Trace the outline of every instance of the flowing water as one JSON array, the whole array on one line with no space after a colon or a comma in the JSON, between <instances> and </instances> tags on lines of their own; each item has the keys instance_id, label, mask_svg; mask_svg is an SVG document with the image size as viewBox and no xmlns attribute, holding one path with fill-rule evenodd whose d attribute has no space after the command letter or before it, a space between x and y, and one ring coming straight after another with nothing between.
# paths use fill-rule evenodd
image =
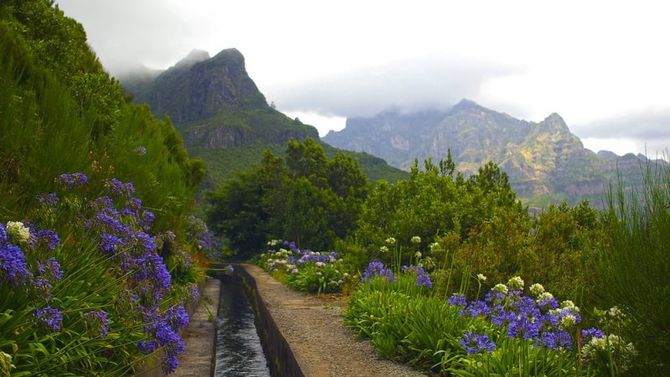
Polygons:
<instances>
[{"instance_id":1,"label":"flowing water","mask_svg":"<svg viewBox=\"0 0 670 377\"><path fill-rule=\"evenodd\" d=\"M267 363L254 322L254 314L241 281L235 278L226 276L222 278L222 283L217 322L216 357L215 376L238 377L270 377L270 372Z\"/></svg>"}]
</instances>

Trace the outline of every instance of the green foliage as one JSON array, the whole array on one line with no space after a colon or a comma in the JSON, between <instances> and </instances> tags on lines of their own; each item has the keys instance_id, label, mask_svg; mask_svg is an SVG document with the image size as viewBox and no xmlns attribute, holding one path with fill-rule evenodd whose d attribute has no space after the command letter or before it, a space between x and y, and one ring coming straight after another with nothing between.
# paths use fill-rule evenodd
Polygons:
<instances>
[{"instance_id":1,"label":"green foliage","mask_svg":"<svg viewBox=\"0 0 670 377\"><path fill-rule=\"evenodd\" d=\"M306 249L301 250L293 243L271 240L268 244L268 250L254 258L254 262L294 289L305 292L314 293L335 293L342 292L345 287L349 287L353 282L349 267L342 259L338 259L338 254L333 252L316 252Z\"/></svg>"},{"instance_id":2,"label":"green foliage","mask_svg":"<svg viewBox=\"0 0 670 377\"><path fill-rule=\"evenodd\" d=\"M59 190L57 178L61 173L85 172L88 177L86 192L91 198L100 195L111 177L133 183L140 194L142 206L156 214L152 232L171 230L176 234L174 244L164 243L160 252L172 274L173 295L162 303L166 306L174 304L187 296L187 285L202 279L201 266L193 263L196 245L184 243L186 220L192 206L193 194L204 174L202 162L189 159L180 136L170 122L154 120L148 107L129 104L119 84L106 73L88 46L82 26L45 0L12 0L0 2L0 153L0 224L12 220L28 220L43 227L54 229L61 236L62 246L51 254L60 262L64 277L48 295L38 294L29 286L19 289L0 281L0 357L12 356L12 375L128 375L143 359L136 345L137 340L145 339L141 315L130 314L123 296L128 276L119 277L111 260L98 251L98 242L85 234L82 213L92 209L90 203L75 195L62 198L60 205L70 209L49 213L37 204L36 195ZM35 325L33 310L47 302L63 311L63 331L49 333ZM101 338L93 334L84 316L85 311L106 310L111 321L108 337ZM22 245L30 268L34 270L38 262L43 262L45 253L35 253ZM140 227L134 222L126 226Z\"/></svg>"},{"instance_id":3,"label":"green foliage","mask_svg":"<svg viewBox=\"0 0 670 377\"><path fill-rule=\"evenodd\" d=\"M639 349L640 355L639 375L660 376L670 374L670 365L666 360L670 351L670 282L668 278L670 270L670 212L668 208L670 201L670 169L666 166L649 164L644 167L644 184L640 190L627 188L620 180L619 186L610 193L606 231L611 243L603 245L598 268L602 276L599 286L604 300L604 305L620 305L630 320L625 332L630 338L635 340L635 347Z\"/></svg>"},{"instance_id":4,"label":"green foliage","mask_svg":"<svg viewBox=\"0 0 670 377\"><path fill-rule=\"evenodd\" d=\"M35 194L54 190L53 176L60 172L82 171L88 173L99 188L106 178L115 177L125 181L132 180L145 195L145 205L165 212L158 218L161 227L187 213L191 205L192 194L203 175L202 163L189 160L180 137L170 122L155 121L147 107L128 104L120 86L104 72L87 45L81 25L63 16L62 12L49 6L47 1L32 0L3 4L0 39L2 50L0 73L0 117L2 124L0 143L0 188L11 195L0 197L0 207L19 214L34 203Z\"/></svg>"},{"instance_id":5,"label":"green foliage","mask_svg":"<svg viewBox=\"0 0 670 377\"><path fill-rule=\"evenodd\" d=\"M588 370L580 370L577 352L562 348L554 350L533 344L533 341L521 338L508 337L506 326L494 326L484 315L472 316L461 313L462 306L449 304L442 296L434 295L429 291L416 289L413 275L399 274L396 283L378 275L368 282L359 285L356 291L350 298L349 305L345 313L345 322L360 336L368 338L382 357L405 362L422 370L429 370L436 374L447 376L595 376ZM496 344L495 351L468 354L461 342L467 332L486 334Z\"/></svg>"},{"instance_id":6,"label":"green foliage","mask_svg":"<svg viewBox=\"0 0 670 377\"><path fill-rule=\"evenodd\" d=\"M322 147L314 140L308 138L301 142L292 139L288 144L285 158L278 157L266 150L261 164L231 179L209 198L208 220L214 230L226 236L232 249L240 256L249 256L259 252L272 234L296 241L298 245L306 245L318 249L331 249L336 239L346 237L354 228L367 191L367 181L355 160L343 154L338 154L332 160L326 156Z\"/></svg>"},{"instance_id":7,"label":"green foliage","mask_svg":"<svg viewBox=\"0 0 670 377\"><path fill-rule=\"evenodd\" d=\"M408 245L412 236L418 236L423 240L421 250L426 251L428 246L437 236L453 232L465 239L471 229L492 216L503 208L516 213L524 213L523 208L516 198L507 181L507 176L491 163L480 169L479 173L466 179L459 173L454 176L453 163L451 169L448 160L436 166L429 159L421 172L418 168L416 161L408 179L389 184L383 182L377 185L369 196L365 204L356 233L356 240L373 252L389 236L396 237L402 245ZM404 255L402 260L407 260L410 255Z\"/></svg>"}]
</instances>

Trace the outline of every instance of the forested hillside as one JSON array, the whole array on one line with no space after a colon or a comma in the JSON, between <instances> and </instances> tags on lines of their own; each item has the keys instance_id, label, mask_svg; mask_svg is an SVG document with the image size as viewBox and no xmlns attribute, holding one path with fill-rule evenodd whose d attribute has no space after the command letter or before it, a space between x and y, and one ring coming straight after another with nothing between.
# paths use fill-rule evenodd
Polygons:
<instances>
[{"instance_id":1,"label":"forested hillside","mask_svg":"<svg viewBox=\"0 0 670 377\"><path fill-rule=\"evenodd\" d=\"M82 26L66 16L49 0L21 0L0 2L0 200L0 375L128 375L155 351L166 371L174 370L184 346L176 330L188 322L184 305L197 297L196 284L203 278L202 265L215 251L204 224L190 215L193 195L205 173L202 162L189 158L179 134L169 121L155 119L148 107L131 104L118 82L109 76L89 47Z\"/></svg>"}]
</instances>

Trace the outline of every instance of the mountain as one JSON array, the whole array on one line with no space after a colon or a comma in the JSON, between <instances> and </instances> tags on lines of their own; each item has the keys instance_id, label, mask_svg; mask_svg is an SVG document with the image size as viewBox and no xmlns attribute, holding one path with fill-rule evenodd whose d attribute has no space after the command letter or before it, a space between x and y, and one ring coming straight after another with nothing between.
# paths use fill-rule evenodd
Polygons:
<instances>
[{"instance_id":1,"label":"mountain","mask_svg":"<svg viewBox=\"0 0 670 377\"><path fill-rule=\"evenodd\" d=\"M640 181L640 166L647 158L632 155L618 156L612 152L602 151L596 154L585 148L578 137L571 133L564 120L557 114L552 114L540 122L529 122L483 107L472 101L464 99L447 111L426 111L410 113L385 112L371 118L350 118L343 130L329 133L322 140L336 147L369 153L384 159L394 166L407 170L416 159L444 159L450 150L459 170L469 174L476 172L478 167L489 161L495 162L509 175L512 186L522 198L526 198L529 204L542 206L550 202L565 200L574 203L584 199L590 199L598 204L618 170L627 181L635 183Z\"/></svg>"},{"instance_id":2,"label":"mountain","mask_svg":"<svg viewBox=\"0 0 670 377\"><path fill-rule=\"evenodd\" d=\"M172 67L153 76L144 72L119 78L122 84L137 103L148 103L157 117L168 116L180 132L191 155L203 158L210 174L210 185L216 185L240 169L260 161L263 149L269 148L277 153L282 153L288 140L309 137L319 140L317 129L296 119L292 119L270 106L246 71L244 56L237 49L226 49L211 57L204 51L194 50ZM348 152L358 159L364 172L373 180L384 178L393 180L406 174L389 166L382 159L362 153ZM324 143L328 155L334 155L338 150Z\"/></svg>"}]
</instances>

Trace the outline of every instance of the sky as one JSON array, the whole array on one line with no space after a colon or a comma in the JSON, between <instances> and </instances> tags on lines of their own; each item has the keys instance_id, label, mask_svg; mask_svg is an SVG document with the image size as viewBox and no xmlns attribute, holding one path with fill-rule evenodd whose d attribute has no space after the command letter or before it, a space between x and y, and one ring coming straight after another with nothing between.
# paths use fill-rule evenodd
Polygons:
<instances>
[{"instance_id":1,"label":"sky","mask_svg":"<svg viewBox=\"0 0 670 377\"><path fill-rule=\"evenodd\" d=\"M670 51L667 47L667 37L670 33L670 1L496 0L348 0L328 1L306 0L56 0L61 10L84 25L90 44L110 73L120 75L141 65L158 69L169 68L195 48L206 50L212 55L223 49L235 47L245 56L247 70L263 94L282 112L318 127L320 134L343 128L347 117L367 117L388 109L407 111L432 108L445 109L465 98L514 117L539 122L553 112L560 114L586 147L595 151L606 149L621 154L629 152L660 156L670 147Z\"/></svg>"}]
</instances>

